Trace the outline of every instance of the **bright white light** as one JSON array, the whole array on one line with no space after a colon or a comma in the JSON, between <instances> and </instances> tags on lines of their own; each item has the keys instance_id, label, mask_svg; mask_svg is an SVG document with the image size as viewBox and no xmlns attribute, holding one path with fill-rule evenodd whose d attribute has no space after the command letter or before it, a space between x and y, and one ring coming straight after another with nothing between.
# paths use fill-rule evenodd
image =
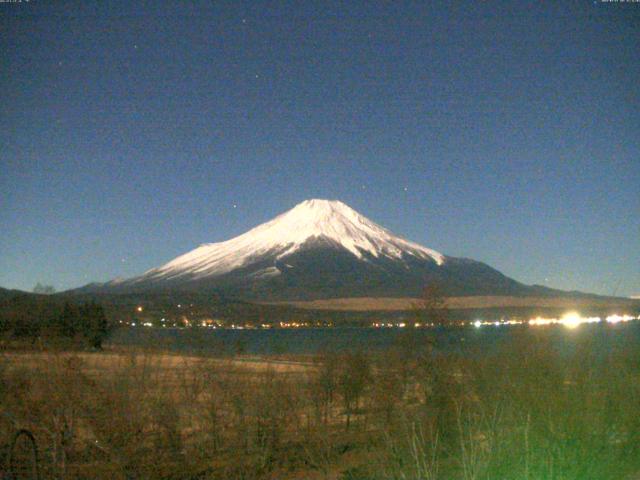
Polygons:
<instances>
[{"instance_id":1,"label":"bright white light","mask_svg":"<svg viewBox=\"0 0 640 480\"><path fill-rule=\"evenodd\" d=\"M582 319L578 313L571 312L564 315L560 321L565 327L572 329L578 327L582 323Z\"/></svg>"},{"instance_id":2,"label":"bright white light","mask_svg":"<svg viewBox=\"0 0 640 480\"><path fill-rule=\"evenodd\" d=\"M561 318L545 318L537 317L529 320L529 325L539 326L557 324L561 324L568 328L572 329L584 323L596 323L601 321L601 317L582 317L578 312L568 312Z\"/></svg>"},{"instance_id":3,"label":"bright white light","mask_svg":"<svg viewBox=\"0 0 640 480\"><path fill-rule=\"evenodd\" d=\"M482 322L480 320L476 320L473 324L476 328L480 328L482 326Z\"/></svg>"},{"instance_id":4,"label":"bright white light","mask_svg":"<svg viewBox=\"0 0 640 480\"><path fill-rule=\"evenodd\" d=\"M628 315L619 315L615 314L606 317L606 321L609 323L613 323L613 324L621 322L625 322L630 321L636 319L632 316Z\"/></svg>"}]
</instances>

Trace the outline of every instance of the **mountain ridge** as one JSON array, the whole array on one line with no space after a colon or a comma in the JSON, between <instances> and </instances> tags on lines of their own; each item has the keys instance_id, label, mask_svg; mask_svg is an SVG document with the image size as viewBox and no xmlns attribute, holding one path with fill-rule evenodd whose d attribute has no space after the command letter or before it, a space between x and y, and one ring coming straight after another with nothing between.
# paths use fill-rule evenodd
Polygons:
<instances>
[{"instance_id":1,"label":"mountain ridge","mask_svg":"<svg viewBox=\"0 0 640 480\"><path fill-rule=\"evenodd\" d=\"M359 259L367 252L375 257L386 256L397 258L404 252L423 257L430 257L440 265L444 260L444 256L440 253L396 236L358 213L340 201L331 200L311 199L300 203L290 210L238 236L226 241L214 243L205 243L159 267L149 270L134 281L141 281L155 279L185 277L201 278L213 275L222 275L249 263L251 257L263 255L273 255L279 260L296 252L313 239L323 239L347 250Z\"/></svg>"},{"instance_id":2,"label":"mountain ridge","mask_svg":"<svg viewBox=\"0 0 640 480\"><path fill-rule=\"evenodd\" d=\"M537 286L528 286L508 277L490 266L472 259L451 257L396 235L337 200L310 199L232 239L215 243L204 243L194 249L140 275L129 279L118 279L99 285L91 284L76 290L80 292L117 293L152 291L197 291L250 300L272 301L374 296L393 297L419 296L426 283L438 283L449 296L480 295L556 295L564 292Z\"/></svg>"}]
</instances>

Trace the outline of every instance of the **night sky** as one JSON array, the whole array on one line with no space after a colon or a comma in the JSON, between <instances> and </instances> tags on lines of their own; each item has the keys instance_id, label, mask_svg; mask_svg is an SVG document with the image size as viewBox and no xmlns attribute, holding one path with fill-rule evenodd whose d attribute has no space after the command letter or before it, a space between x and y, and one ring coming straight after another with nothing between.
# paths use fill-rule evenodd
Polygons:
<instances>
[{"instance_id":1,"label":"night sky","mask_svg":"<svg viewBox=\"0 0 640 480\"><path fill-rule=\"evenodd\" d=\"M31 290L38 281L62 289L139 274L203 243L229 239L309 198L339 199L393 232L446 254L478 259L525 283L608 294L640 295L640 3L563 2L306 2L58 1L24 0L19 3L0 3L0 287Z\"/></svg>"}]
</instances>

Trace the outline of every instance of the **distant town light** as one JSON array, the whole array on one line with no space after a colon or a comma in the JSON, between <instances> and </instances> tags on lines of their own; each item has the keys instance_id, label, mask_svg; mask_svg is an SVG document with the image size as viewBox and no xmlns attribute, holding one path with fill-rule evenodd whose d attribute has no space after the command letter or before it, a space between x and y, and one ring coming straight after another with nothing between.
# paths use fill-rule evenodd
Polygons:
<instances>
[{"instance_id":1,"label":"distant town light","mask_svg":"<svg viewBox=\"0 0 640 480\"><path fill-rule=\"evenodd\" d=\"M579 314L575 312L566 313L562 318L560 322L566 327L572 329L578 327L582 323L582 319Z\"/></svg>"},{"instance_id":2,"label":"distant town light","mask_svg":"<svg viewBox=\"0 0 640 480\"><path fill-rule=\"evenodd\" d=\"M630 321L636 319L632 316L628 315L623 315L613 314L615 315L610 315L606 317L606 322L614 324L617 323Z\"/></svg>"},{"instance_id":3,"label":"distant town light","mask_svg":"<svg viewBox=\"0 0 640 480\"><path fill-rule=\"evenodd\" d=\"M543 325L547 325L558 322L558 319L554 318L549 319L545 318L537 317L533 319L530 319L528 323L531 325L537 325L535 326Z\"/></svg>"}]
</instances>

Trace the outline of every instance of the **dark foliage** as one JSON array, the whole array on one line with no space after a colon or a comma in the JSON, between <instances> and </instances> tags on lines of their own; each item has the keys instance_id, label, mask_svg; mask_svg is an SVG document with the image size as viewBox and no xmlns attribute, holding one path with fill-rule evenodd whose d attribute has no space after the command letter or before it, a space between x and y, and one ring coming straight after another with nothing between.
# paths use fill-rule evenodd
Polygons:
<instances>
[{"instance_id":1,"label":"dark foliage","mask_svg":"<svg viewBox=\"0 0 640 480\"><path fill-rule=\"evenodd\" d=\"M33 342L37 340L46 341L66 340L100 349L103 341L110 331L109 323L102 305L92 302L77 304L68 301L63 303L58 300L38 295L30 295L26 294L14 296L0 305L0 334L7 338L29 340Z\"/></svg>"}]
</instances>

